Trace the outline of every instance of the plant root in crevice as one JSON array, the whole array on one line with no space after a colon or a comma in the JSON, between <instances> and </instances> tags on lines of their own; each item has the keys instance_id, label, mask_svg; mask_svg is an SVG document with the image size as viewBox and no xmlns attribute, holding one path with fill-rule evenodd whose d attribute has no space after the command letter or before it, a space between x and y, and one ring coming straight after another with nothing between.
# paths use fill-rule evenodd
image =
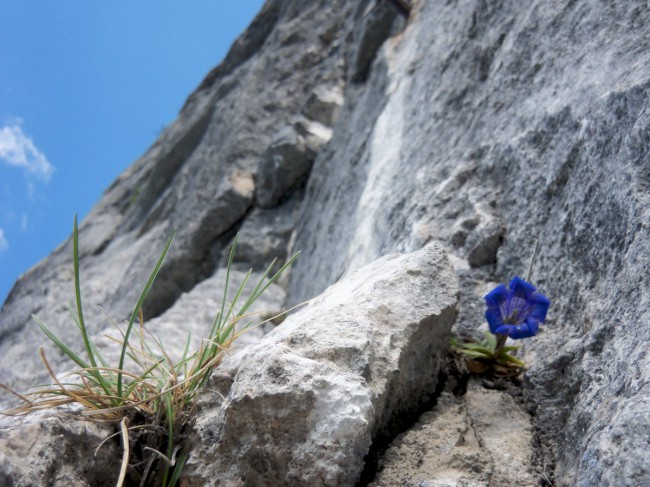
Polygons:
<instances>
[{"instance_id":1,"label":"plant root in crevice","mask_svg":"<svg viewBox=\"0 0 650 487\"><path fill-rule=\"evenodd\" d=\"M138 411L127 415L128 420L130 457L128 461L128 467L124 487L157 487L162 486L166 467L170 466L168 477L178 463L181 454L187 453L187 432L191 426L190 422L184 421L179 433L175 434L171 458L169 458L169 430L168 425L161 424L157 418L150 418ZM115 424L116 433L111 440L120 443L119 424Z\"/></svg>"}]
</instances>

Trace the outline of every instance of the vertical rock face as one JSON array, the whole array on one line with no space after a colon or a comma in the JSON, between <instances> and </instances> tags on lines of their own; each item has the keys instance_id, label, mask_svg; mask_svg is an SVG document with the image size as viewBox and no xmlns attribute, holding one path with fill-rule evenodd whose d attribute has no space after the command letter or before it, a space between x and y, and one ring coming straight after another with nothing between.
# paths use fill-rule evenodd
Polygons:
<instances>
[{"instance_id":1,"label":"vertical rock face","mask_svg":"<svg viewBox=\"0 0 650 487\"><path fill-rule=\"evenodd\" d=\"M536 239L540 244L531 279L553 300L544 332L526 345L525 401L532 418L538 451L557 485L640 485L649 484L650 374L650 294L648 290L650 179L650 12L645 1L611 2L583 0L573 2L461 0L452 2L415 1L408 20L386 1L269 1L226 58L191 95L178 118L149 150L111 186L81 226L83 290L88 304L99 304L120 320L128 311L172 228L178 233L175 246L145 311L151 318L165 312L186 291L189 295L223 266L223 252L238 229L249 238L236 266L262 268L269 257L301 249L302 256L286 284L288 304L318 295L342 277L394 251L414 252L435 240L444 246L461 278L458 331L474 330L482 318L478 303L485 284L525 273ZM18 281L0 312L0 380L21 388L39 378L34 344L43 341L28 317L35 312L69 342L74 335L65 306L71 291L70 245L68 241ZM231 400L246 401L235 374ZM94 333L107 325L99 313L90 319ZM244 364L240 380L255 371Z\"/></svg>"},{"instance_id":2,"label":"vertical rock face","mask_svg":"<svg viewBox=\"0 0 650 487\"><path fill-rule=\"evenodd\" d=\"M459 2L419 2L404 33L386 41L363 88L349 87L342 117L348 129L335 130L330 146L316 159L297 228L295 246L311 257L298 263L288 291L295 301L317 293L343 273L392 250L411 250L432 239L442 241L450 252L460 258L461 288L469 295L476 275L503 282L515 274L524 274L536 239L541 243L532 278L553 300L550 319L541 336L527 344L531 367L527 377L529 402L538 432L556 464L556 481L561 485L637 485L650 479L650 463L646 453L650 423L647 346L650 340L648 294L650 143L650 36L647 27L650 16L644 2L617 4L589 1L560 3L463 1ZM478 324L460 321L460 328Z\"/></svg>"}]
</instances>

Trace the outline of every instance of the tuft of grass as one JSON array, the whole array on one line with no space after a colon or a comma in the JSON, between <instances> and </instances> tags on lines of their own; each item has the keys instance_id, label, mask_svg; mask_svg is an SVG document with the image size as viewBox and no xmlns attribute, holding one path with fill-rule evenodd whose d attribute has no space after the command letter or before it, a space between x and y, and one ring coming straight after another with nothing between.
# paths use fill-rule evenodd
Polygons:
<instances>
[{"instance_id":1,"label":"tuft of grass","mask_svg":"<svg viewBox=\"0 0 650 487\"><path fill-rule=\"evenodd\" d=\"M196 399L236 339L252 325L250 307L284 272L297 259L298 252L275 273L271 274L277 260L268 266L247 297L243 292L253 274L250 269L230 302L227 297L238 236L233 241L228 260L222 302L208 335L201 342L199 349L191 352L189 334L181 359L175 363L169 356L162 341L152 336L145 328L142 307L170 248L174 235L170 236L134 307L124 333L120 329L121 339L110 338L121 348L119 363L111 367L89 335L83 312L79 266L78 223L75 215L73 234L73 251L75 306L69 303L70 315L79 329L83 353L78 354L58 337L36 316L32 317L43 332L78 368L59 379L40 346L39 354L52 380L52 384L25 394L19 394L4 385L0 386L21 399L21 405L3 414L18 415L75 404L81 409L81 414L91 420L114 423L124 445L124 454L117 486L122 485L128 475L141 485L173 486L178 482L189 453L182 450L183 429L192 419ZM124 369L128 357L134 369Z\"/></svg>"}]
</instances>

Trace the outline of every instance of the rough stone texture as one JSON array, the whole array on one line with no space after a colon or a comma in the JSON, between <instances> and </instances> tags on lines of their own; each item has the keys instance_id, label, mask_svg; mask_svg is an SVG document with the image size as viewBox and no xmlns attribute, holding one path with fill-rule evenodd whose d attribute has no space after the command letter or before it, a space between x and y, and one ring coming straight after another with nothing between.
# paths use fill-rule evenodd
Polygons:
<instances>
[{"instance_id":1,"label":"rough stone texture","mask_svg":"<svg viewBox=\"0 0 650 487\"><path fill-rule=\"evenodd\" d=\"M349 61L350 69L349 78L355 82L365 81L370 70L371 64L385 40L398 28L401 20L397 10L386 1L376 0L358 2L355 14L357 20L354 32L354 43L350 51Z\"/></svg>"},{"instance_id":2,"label":"rough stone texture","mask_svg":"<svg viewBox=\"0 0 650 487\"><path fill-rule=\"evenodd\" d=\"M441 395L433 411L425 413L413 428L396 438L384 455L376 477L369 487L390 487L394 486L413 487L486 487L491 486L514 487L535 487L540 476L531 463L533 430L529 414L505 391L485 389L479 384L472 382L466 394L456 397L446 392Z\"/></svg>"},{"instance_id":3,"label":"rough stone texture","mask_svg":"<svg viewBox=\"0 0 650 487\"><path fill-rule=\"evenodd\" d=\"M341 274L390 251L415 249L432 239L442 241L460 264L488 265L462 271L461 289L473 295L481 280L506 281L514 274L525 274L536 238L541 242L531 279L554 301L543 333L527 344L531 367L527 375L528 402L542 446L539 452L555 470L549 474L558 485L641 485L650 482L650 458L647 453L650 423L648 358L650 303L648 290L650 145L650 35L647 27L650 17L646 2L517 2L461 1L457 2L417 2L406 31L383 44L364 86L346 88L344 109L332 139L313 166L296 232L295 246L310 256L295 267L288 294L294 302L318 293ZM475 315L474 327L481 322L480 312Z\"/></svg>"},{"instance_id":4,"label":"rough stone texture","mask_svg":"<svg viewBox=\"0 0 650 487\"><path fill-rule=\"evenodd\" d=\"M353 485L359 480L373 437L393 431L401 418L414 411L434 394L440 369L444 364L450 329L455 319L456 279L441 247L433 244L411 254L386 256L343 279L289 318L242 357L234 382L221 408L203 411L198 417L191 458L185 478L188 485L245 485L330 486Z\"/></svg>"},{"instance_id":5,"label":"rough stone texture","mask_svg":"<svg viewBox=\"0 0 650 487\"><path fill-rule=\"evenodd\" d=\"M107 437L112 434L112 430L97 423L83 422L71 416L63 415L59 417L46 417L28 420L23 422L18 420L10 421L3 420L0 430L0 484L6 487L49 486L99 487L116 485L121 457L120 439L109 440L95 453L97 446Z\"/></svg>"},{"instance_id":6,"label":"rough stone texture","mask_svg":"<svg viewBox=\"0 0 650 487\"><path fill-rule=\"evenodd\" d=\"M255 175L260 161L278 128L292 123L320 87L331 89L342 84L344 67L341 50L351 3L341 0L330 2L269 0L255 20L232 47L222 64L213 70L190 97L177 118L146 153L124 172L109 188L80 226L83 292L90 331L95 334L109 325L104 315L95 308L100 304L117 322L127 318L167 238L174 229L177 237L144 309L147 319L162 314L183 294L212 275L223 262L233 236L251 214L257 214L259 225L272 225L278 213L255 213ZM45 344L48 356L55 366L63 358L46 343L30 316L35 313L65 341L73 342L76 332L67 312L67 299L73 295L71 249L69 240L46 259L20 278L10 293L0 312L0 381L21 389L41 379L42 366L33 344ZM264 248L261 257L248 250L251 263L257 266L274 252L285 257L288 237L274 244L275 249Z\"/></svg>"},{"instance_id":7,"label":"rough stone texture","mask_svg":"<svg viewBox=\"0 0 650 487\"><path fill-rule=\"evenodd\" d=\"M268 149L261 159L256 181L257 185L256 197L259 204L262 208L271 208L277 205L283 197L288 196L290 191L304 183L311 169L312 164L316 154L309 149L303 136L297 132L296 127L288 126L281 129L274 137Z\"/></svg>"},{"instance_id":8,"label":"rough stone texture","mask_svg":"<svg viewBox=\"0 0 650 487\"><path fill-rule=\"evenodd\" d=\"M91 305L100 304L118 320L126 315L172 228L177 230L177 242L146 309L149 318L162 314L183 294L214 274L236 229L254 235L256 225L265 230L237 264L240 269L294 249L303 252L287 286L289 304L313 297L346 274L392 251L415 251L434 239L444 245L462 284L457 332L469 333L482 322L481 297L491 282L505 282L514 274L525 274L536 238L541 242L531 279L554 301L541 335L527 342L526 402L535 428L536 455L548 466L547 475L558 486L650 485L650 407L650 357L650 294L648 290L650 179L650 11L646 2L471 0L415 2L408 21L385 1L270 1L223 61L192 94L178 118L144 156L116 180L81 226L82 274L92 333L105 328L106 320ZM18 281L0 312L0 380L19 387L41 380L33 370L42 371L33 344L44 342L28 317L35 312L68 341L74 331L67 317L66 298L72 294L69 241ZM319 89L342 89L344 102L327 144L320 146L306 185L271 210L261 211L255 200L257 170L275 132L303 116L329 130L307 107Z\"/></svg>"},{"instance_id":9,"label":"rough stone texture","mask_svg":"<svg viewBox=\"0 0 650 487\"><path fill-rule=\"evenodd\" d=\"M296 195L279 207L271 209L264 209L256 208L248 215L239 232L239 238L238 249L235 255L235 266L247 269L252 268L258 271L264 271L274 258L277 258L279 263L285 263L288 257L288 248L295 224L296 214L299 207L299 196ZM226 260L224 255L224 265Z\"/></svg>"},{"instance_id":10,"label":"rough stone texture","mask_svg":"<svg viewBox=\"0 0 650 487\"><path fill-rule=\"evenodd\" d=\"M217 314L220 310L226 281L226 269L220 269L215 275L196 286L189 292L180 296L173 306L160 316L145 322L145 328L152 335L156 337L164 344L166 353L173 361L180 361L189 336L191 351L199 349L202 341L207 337ZM232 351L258 342L266 332L274 328L272 323L259 324L279 314L284 311L285 291L279 286L273 283L247 312L248 318L242 321L236 329L240 330L249 325L246 332L239 337ZM118 364L121 350L112 340L104 338L108 335L118 340L122 336L113 324L93 339L98 345L102 354L110 364ZM245 278L245 273L233 269L230 274L226 305L229 306ZM253 273L247 281L235 312L239 310L261 277L260 273ZM127 324L119 324L123 333Z\"/></svg>"},{"instance_id":11,"label":"rough stone texture","mask_svg":"<svg viewBox=\"0 0 650 487\"><path fill-rule=\"evenodd\" d=\"M302 112L308 119L321 124L327 127L332 127L336 122L344 101L342 90L339 86L327 87L321 86L316 89L308 99Z\"/></svg>"}]
</instances>

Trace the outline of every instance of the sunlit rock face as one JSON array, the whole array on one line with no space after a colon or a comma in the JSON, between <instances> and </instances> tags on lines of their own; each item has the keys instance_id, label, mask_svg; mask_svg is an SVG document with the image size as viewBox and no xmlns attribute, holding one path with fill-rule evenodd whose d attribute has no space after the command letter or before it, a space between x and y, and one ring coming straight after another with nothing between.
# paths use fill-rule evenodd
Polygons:
<instances>
[{"instance_id":1,"label":"sunlit rock face","mask_svg":"<svg viewBox=\"0 0 650 487\"><path fill-rule=\"evenodd\" d=\"M207 485L217 470L224 485L242 480L245 485L310 485L325 486L354 485L360 477L373 440L380 434L394 433L399 418L412 414L435 393L445 361L449 332L456 317L457 279L443 249L435 243L406 255L394 254L388 255L346 277L297 312L246 352L240 360L234 382L222 403L217 395L208 400L221 406L202 412L190 437L194 454L187 467L189 485Z\"/></svg>"},{"instance_id":2,"label":"sunlit rock face","mask_svg":"<svg viewBox=\"0 0 650 487\"><path fill-rule=\"evenodd\" d=\"M158 141L113 184L81 225L82 280L92 334L110 324L94 305L99 304L118 321L126 316L169 234L176 229L176 242L145 310L147 318L159 317L185 294L184 303L197 303L224 264L231 239L238 230L244 238L236 270L263 269L270 258L302 250L300 259L269 305L273 310L317 296L331 285L392 252L415 253L434 240L443 247L461 284L455 332L468 333L483 323L482 295L498 283L526 273L536 240L540 243L530 279L553 303L537 337L526 341L522 404L530 419L525 434L532 437L530 475L537 481L546 478L558 485L642 485L650 483L650 458L647 453L650 423L649 394L650 295L648 291L650 179L650 13L645 2L568 2L414 1L408 18L388 0L338 1L270 1L217 68L208 75ZM29 316L35 312L68 342L74 340L75 326L68 318L67 297L72 295L71 244L67 242L18 281L0 312L0 380L20 388L44 378L34 344L45 343ZM228 388L250 372L250 365L240 369L231 363L222 393L235 399L241 390ZM444 396L443 406L463 403ZM47 348L52 364L61 359Z\"/></svg>"}]
</instances>

